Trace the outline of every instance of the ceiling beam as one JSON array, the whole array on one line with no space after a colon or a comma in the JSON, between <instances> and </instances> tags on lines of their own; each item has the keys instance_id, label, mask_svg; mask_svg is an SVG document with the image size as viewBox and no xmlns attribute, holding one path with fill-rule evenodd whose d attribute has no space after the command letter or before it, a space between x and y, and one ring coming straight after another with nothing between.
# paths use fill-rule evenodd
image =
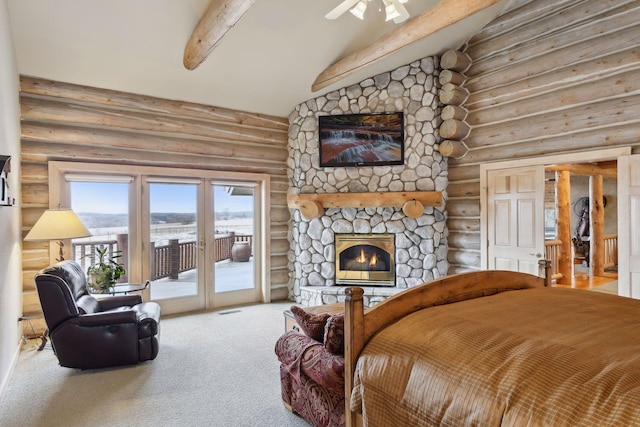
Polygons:
<instances>
[{"instance_id":1,"label":"ceiling beam","mask_svg":"<svg viewBox=\"0 0 640 427\"><path fill-rule=\"evenodd\" d=\"M183 60L184 67L189 70L193 70L203 62L226 34L244 15L255 2L257 0L213 0L203 16L194 30L185 48Z\"/></svg>"},{"instance_id":2,"label":"ceiling beam","mask_svg":"<svg viewBox=\"0 0 640 427\"><path fill-rule=\"evenodd\" d=\"M381 59L448 26L453 24L497 3L502 0L442 0L441 2L382 37L374 43L341 59L324 70L316 79L312 85L312 91L316 92Z\"/></svg>"}]
</instances>

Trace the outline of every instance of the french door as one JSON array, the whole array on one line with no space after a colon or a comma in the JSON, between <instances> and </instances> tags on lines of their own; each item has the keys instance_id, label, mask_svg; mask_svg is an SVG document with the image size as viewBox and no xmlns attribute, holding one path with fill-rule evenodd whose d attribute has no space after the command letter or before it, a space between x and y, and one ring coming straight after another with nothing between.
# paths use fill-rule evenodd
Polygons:
<instances>
[{"instance_id":1,"label":"french door","mask_svg":"<svg viewBox=\"0 0 640 427\"><path fill-rule=\"evenodd\" d=\"M258 186L257 182L197 179L153 176L145 177L143 214L149 226L143 227L148 233L143 240L149 244L143 247L147 261L145 270L150 281L150 298L161 305L164 313L176 313L257 301L260 295L255 266L255 230L260 230L255 216L257 199L254 195L254 188Z\"/></svg>"},{"instance_id":2,"label":"french door","mask_svg":"<svg viewBox=\"0 0 640 427\"><path fill-rule=\"evenodd\" d=\"M269 302L268 261L264 243L268 234L268 177L264 175L175 169L163 169L164 175L153 174L158 168L109 164L109 174L97 174L95 164L50 162L50 199L53 206L72 207L86 223L93 236L87 239L70 242L76 250L78 260L95 246L108 247L110 251L122 251L128 275L123 280L132 283L151 282L144 294L145 300L158 301L165 315L259 301Z\"/></svg>"}]
</instances>

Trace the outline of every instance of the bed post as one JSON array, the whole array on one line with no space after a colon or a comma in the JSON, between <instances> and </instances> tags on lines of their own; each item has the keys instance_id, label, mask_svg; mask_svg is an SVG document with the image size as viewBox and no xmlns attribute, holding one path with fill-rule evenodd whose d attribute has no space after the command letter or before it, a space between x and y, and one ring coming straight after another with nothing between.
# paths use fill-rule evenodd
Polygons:
<instances>
[{"instance_id":1,"label":"bed post","mask_svg":"<svg viewBox=\"0 0 640 427\"><path fill-rule=\"evenodd\" d=\"M350 400L353 383L356 361L363 346L364 334L363 325L364 320L363 289L356 287L350 287L345 289L345 307L344 346L345 368L344 374L345 386L345 423L346 427L351 427L355 426L355 414L350 411Z\"/></svg>"},{"instance_id":2,"label":"bed post","mask_svg":"<svg viewBox=\"0 0 640 427\"><path fill-rule=\"evenodd\" d=\"M543 272L544 282L544 286L547 287L551 287L552 284L551 261L549 260L542 259L538 261L540 271Z\"/></svg>"}]
</instances>

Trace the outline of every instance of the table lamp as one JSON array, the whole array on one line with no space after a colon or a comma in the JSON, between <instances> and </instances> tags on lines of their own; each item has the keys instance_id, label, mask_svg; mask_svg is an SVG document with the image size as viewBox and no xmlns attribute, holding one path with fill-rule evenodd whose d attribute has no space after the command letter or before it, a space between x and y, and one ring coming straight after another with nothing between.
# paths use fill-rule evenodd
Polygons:
<instances>
[{"instance_id":1,"label":"table lamp","mask_svg":"<svg viewBox=\"0 0 640 427\"><path fill-rule=\"evenodd\" d=\"M64 260L64 245L63 240L66 239L78 238L91 236L91 234L78 217L71 209L50 209L45 211L25 237L25 241L57 240L59 247L59 257L58 261Z\"/></svg>"}]
</instances>

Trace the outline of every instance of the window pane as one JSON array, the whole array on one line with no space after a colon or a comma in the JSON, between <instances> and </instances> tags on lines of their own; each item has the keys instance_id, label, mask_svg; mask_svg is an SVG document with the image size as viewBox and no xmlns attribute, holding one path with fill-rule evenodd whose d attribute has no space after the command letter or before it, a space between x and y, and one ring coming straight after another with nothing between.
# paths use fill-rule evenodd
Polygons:
<instances>
[{"instance_id":1,"label":"window pane","mask_svg":"<svg viewBox=\"0 0 640 427\"><path fill-rule=\"evenodd\" d=\"M215 185L214 190L215 258L215 292L223 292L250 289L255 288L254 271L254 189L250 187Z\"/></svg>"},{"instance_id":2,"label":"window pane","mask_svg":"<svg viewBox=\"0 0 640 427\"><path fill-rule=\"evenodd\" d=\"M151 299L155 300L193 296L198 295L197 264L198 244L197 209L197 185L187 184L175 184L151 183L149 187L150 191L150 233Z\"/></svg>"},{"instance_id":3,"label":"window pane","mask_svg":"<svg viewBox=\"0 0 640 427\"><path fill-rule=\"evenodd\" d=\"M77 182L70 182L71 207L93 235L88 238L72 239L72 258L81 264L84 271L96 261L96 248L107 248L107 255L113 257L118 251L122 251L122 255L117 261L125 265L125 271L128 271L129 261L128 250L129 232L128 193L129 183ZM128 282L128 274L124 274L117 282L121 283Z\"/></svg>"}]
</instances>

